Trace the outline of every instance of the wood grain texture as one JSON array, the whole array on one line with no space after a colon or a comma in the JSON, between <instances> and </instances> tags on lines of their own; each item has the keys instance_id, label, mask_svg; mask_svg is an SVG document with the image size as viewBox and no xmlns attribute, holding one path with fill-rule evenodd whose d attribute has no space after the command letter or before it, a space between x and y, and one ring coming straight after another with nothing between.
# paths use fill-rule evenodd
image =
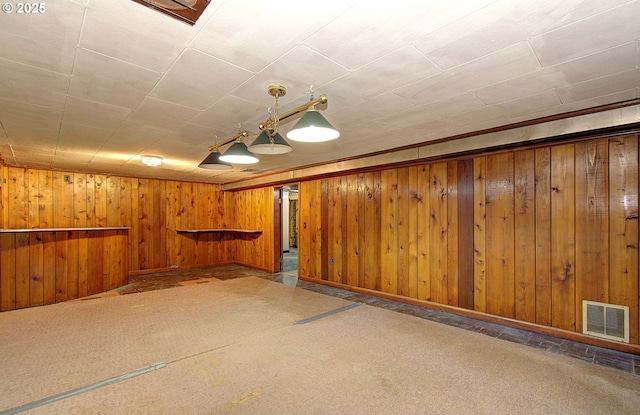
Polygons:
<instances>
[{"instance_id":1,"label":"wood grain texture","mask_svg":"<svg viewBox=\"0 0 640 415\"><path fill-rule=\"evenodd\" d=\"M576 218L575 199L575 144L551 147L551 203L552 207L551 216L551 260L552 326L559 328L574 331L576 330L576 299L575 282L576 278L575 249L575 222Z\"/></svg>"},{"instance_id":2,"label":"wood grain texture","mask_svg":"<svg viewBox=\"0 0 640 415\"><path fill-rule=\"evenodd\" d=\"M640 315L638 302L640 281L638 266L638 179L638 135L610 139L609 145L609 196L610 220L609 237L610 241L609 252L609 301L613 304L623 305L629 307L630 322L630 343L637 344L640 330Z\"/></svg>"},{"instance_id":3,"label":"wood grain texture","mask_svg":"<svg viewBox=\"0 0 640 415\"><path fill-rule=\"evenodd\" d=\"M513 169L513 153L505 153L487 157L486 170L486 270L487 298L487 313L511 318L515 317L515 298L514 275L515 260L514 241L514 192Z\"/></svg>"},{"instance_id":4,"label":"wood grain texture","mask_svg":"<svg viewBox=\"0 0 640 415\"><path fill-rule=\"evenodd\" d=\"M602 139L591 141L576 143L575 148L575 203L576 207L575 252L576 275L581 275L576 280L576 330L582 331L582 300L589 300L608 303L609 297L609 202L608 194L609 181L609 171L608 140Z\"/></svg>"},{"instance_id":5,"label":"wood grain texture","mask_svg":"<svg viewBox=\"0 0 640 415\"><path fill-rule=\"evenodd\" d=\"M487 312L487 295L486 272L486 157L479 157L474 159L474 310L481 312Z\"/></svg>"},{"instance_id":6,"label":"wood grain texture","mask_svg":"<svg viewBox=\"0 0 640 415\"><path fill-rule=\"evenodd\" d=\"M517 151L514 155L514 250L515 319L535 323L536 319L536 244L535 199L535 155L534 150Z\"/></svg>"},{"instance_id":7,"label":"wood grain texture","mask_svg":"<svg viewBox=\"0 0 640 415\"><path fill-rule=\"evenodd\" d=\"M551 257L551 153L549 147L534 150L535 198L535 291L536 323L541 325L550 326L552 322Z\"/></svg>"}]
</instances>

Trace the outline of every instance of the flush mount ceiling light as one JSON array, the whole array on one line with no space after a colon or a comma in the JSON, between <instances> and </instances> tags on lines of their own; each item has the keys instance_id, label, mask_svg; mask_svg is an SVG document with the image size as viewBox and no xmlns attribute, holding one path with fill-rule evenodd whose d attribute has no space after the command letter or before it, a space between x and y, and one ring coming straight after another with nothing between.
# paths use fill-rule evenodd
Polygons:
<instances>
[{"instance_id":1,"label":"flush mount ceiling light","mask_svg":"<svg viewBox=\"0 0 640 415\"><path fill-rule=\"evenodd\" d=\"M145 156L141 156L141 159L142 163L148 166L155 167L160 166L162 163L162 158L155 156L143 155Z\"/></svg>"},{"instance_id":2,"label":"flush mount ceiling light","mask_svg":"<svg viewBox=\"0 0 640 415\"><path fill-rule=\"evenodd\" d=\"M232 146L220 156L219 160L228 163L248 164L260 161L251 153L276 155L290 152L292 148L278 132L281 121L306 111L304 115L287 135L291 139L304 142L319 142L331 140L339 137L340 133L317 111L316 106L327 103L328 99L324 94L314 100L313 93L309 102L299 106L283 114L279 114L278 99L286 94L286 88L279 84L270 84L268 88L268 93L275 98L275 113L271 116L271 109L269 109L269 119L258 126L261 132L254 142L248 148L241 139L247 136L248 132L244 131L209 148L211 152L228 143L235 142ZM204 161L198 167L206 168Z\"/></svg>"}]
</instances>

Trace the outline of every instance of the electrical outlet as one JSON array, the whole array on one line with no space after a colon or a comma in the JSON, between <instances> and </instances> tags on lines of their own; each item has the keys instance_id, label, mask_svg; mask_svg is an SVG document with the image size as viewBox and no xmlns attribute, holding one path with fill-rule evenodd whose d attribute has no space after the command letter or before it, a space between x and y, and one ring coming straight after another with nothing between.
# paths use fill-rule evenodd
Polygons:
<instances>
[{"instance_id":1,"label":"electrical outlet","mask_svg":"<svg viewBox=\"0 0 640 415\"><path fill-rule=\"evenodd\" d=\"M64 182L67 183L71 183L71 180L70 175L64 175L63 178Z\"/></svg>"}]
</instances>

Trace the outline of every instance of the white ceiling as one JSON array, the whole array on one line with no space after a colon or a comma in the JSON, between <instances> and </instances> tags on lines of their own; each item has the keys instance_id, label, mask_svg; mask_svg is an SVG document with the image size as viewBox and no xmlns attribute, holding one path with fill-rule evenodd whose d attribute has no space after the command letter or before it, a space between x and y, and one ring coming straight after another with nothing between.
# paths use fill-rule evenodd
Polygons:
<instances>
[{"instance_id":1,"label":"white ceiling","mask_svg":"<svg viewBox=\"0 0 640 415\"><path fill-rule=\"evenodd\" d=\"M58 0L46 2L43 14L0 13L0 153L5 165L193 181L224 183L263 174L375 152L531 119L640 97L639 51L640 25L640 1L616 0L479 0L351 1L347 0L303 1L213 0L193 27L130 0ZM199 169L197 165L207 156L209 146L238 132L238 124L255 134L274 103L266 88L271 82L286 85L288 94L279 100L281 113L309 101L309 87L330 97L323 114L342 134L338 140L320 144L291 143L294 150L286 155L259 155L260 163L223 172ZM158 155L166 159L161 167L146 167L139 161L142 154ZM284 134L294 122L283 123L281 130Z\"/></svg>"}]
</instances>

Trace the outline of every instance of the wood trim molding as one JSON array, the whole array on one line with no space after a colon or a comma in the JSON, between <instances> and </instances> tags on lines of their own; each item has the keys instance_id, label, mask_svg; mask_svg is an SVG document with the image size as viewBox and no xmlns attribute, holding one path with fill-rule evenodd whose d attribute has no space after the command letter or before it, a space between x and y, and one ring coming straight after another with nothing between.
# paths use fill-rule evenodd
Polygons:
<instances>
[{"instance_id":1,"label":"wood trim molding","mask_svg":"<svg viewBox=\"0 0 640 415\"><path fill-rule=\"evenodd\" d=\"M559 114L472 132L456 135L382 151L321 163L260 175L250 179L243 179L222 184L222 191L242 190L297 181L307 180L408 165L432 160L449 159L457 157L467 157L486 152L571 139L599 134L620 133L640 126L640 98L627 101Z\"/></svg>"}]
</instances>

